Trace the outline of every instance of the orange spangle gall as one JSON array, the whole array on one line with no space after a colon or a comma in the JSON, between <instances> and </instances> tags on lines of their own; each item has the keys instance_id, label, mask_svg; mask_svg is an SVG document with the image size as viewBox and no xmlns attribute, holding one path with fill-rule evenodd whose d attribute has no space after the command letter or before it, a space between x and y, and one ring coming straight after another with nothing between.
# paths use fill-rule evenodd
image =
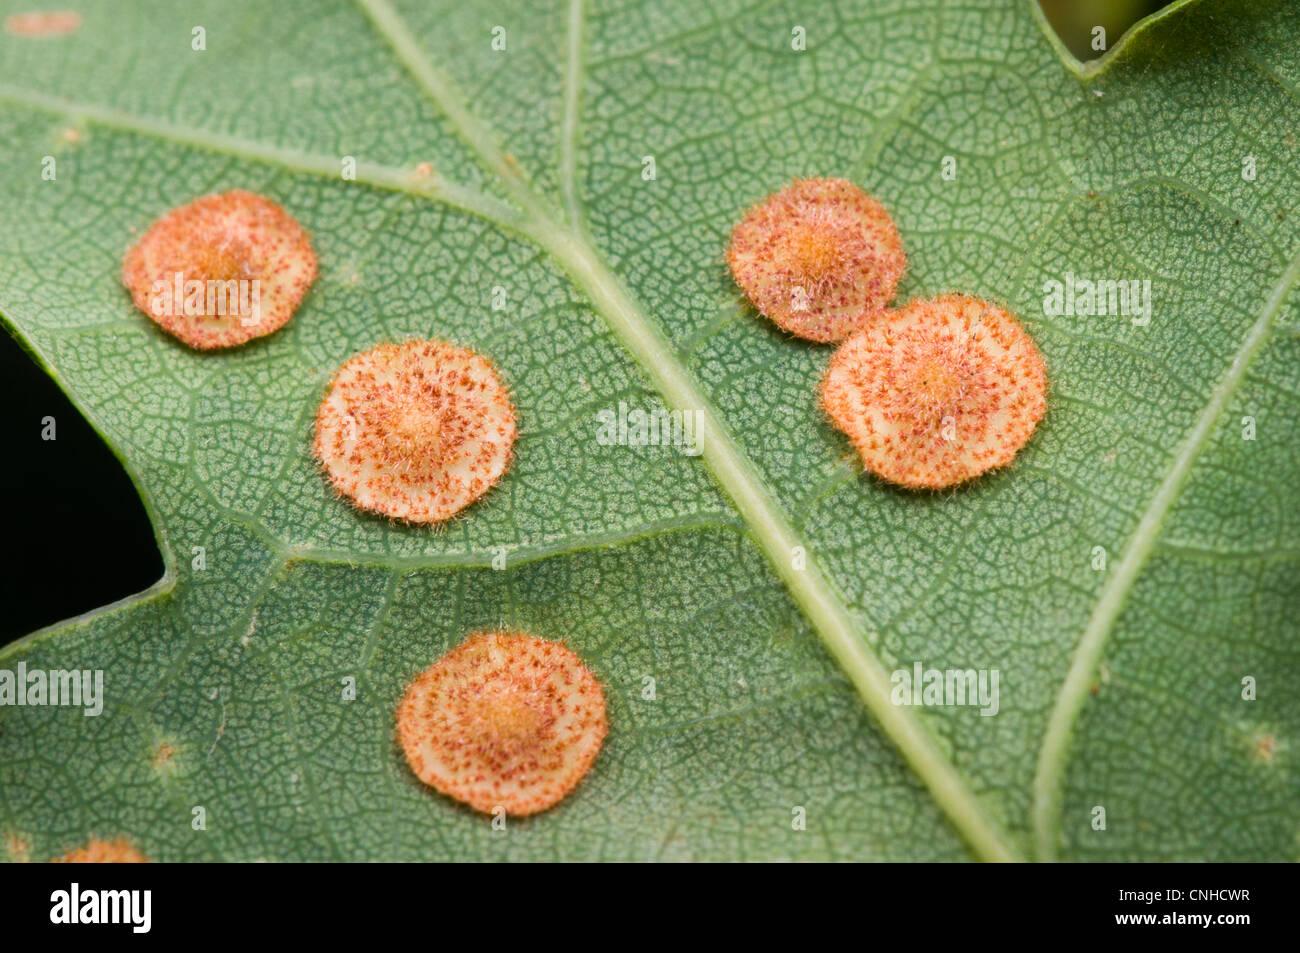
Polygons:
<instances>
[{"instance_id":1,"label":"orange spangle gall","mask_svg":"<svg viewBox=\"0 0 1300 953\"><path fill-rule=\"evenodd\" d=\"M230 348L276 331L291 319L317 275L317 260L307 232L280 205L258 194L236 190L197 199L160 217L126 255L121 276L137 307L173 336L195 349Z\"/></svg>"},{"instance_id":2,"label":"orange spangle gall","mask_svg":"<svg viewBox=\"0 0 1300 953\"><path fill-rule=\"evenodd\" d=\"M81 16L73 11L33 11L11 15L5 19L5 30L12 35L24 37L46 37L67 35L78 30L81 24Z\"/></svg>"},{"instance_id":3,"label":"orange spangle gall","mask_svg":"<svg viewBox=\"0 0 1300 953\"><path fill-rule=\"evenodd\" d=\"M397 737L413 773L426 784L486 814L502 809L509 815L526 816L545 810L560 802L591 769L608 730L603 689L581 659L562 644L519 632L491 631L473 634L412 680L396 711Z\"/></svg>"},{"instance_id":4,"label":"orange spangle gall","mask_svg":"<svg viewBox=\"0 0 1300 953\"><path fill-rule=\"evenodd\" d=\"M17 863L30 861L30 844L25 836L12 832L5 834L5 848L9 861Z\"/></svg>"},{"instance_id":5,"label":"orange spangle gall","mask_svg":"<svg viewBox=\"0 0 1300 953\"><path fill-rule=\"evenodd\" d=\"M315 452L333 486L361 509L414 523L437 523L452 517L494 487L509 465L516 432L515 414L509 396L490 361L470 350L437 340L413 340L400 344L383 344L349 359L337 373L317 414Z\"/></svg>"},{"instance_id":6,"label":"orange spangle gall","mask_svg":"<svg viewBox=\"0 0 1300 953\"><path fill-rule=\"evenodd\" d=\"M149 859L133 846L128 839L121 837L111 840L103 840L92 837L86 845L72 850L52 862L59 863L146 863Z\"/></svg>"},{"instance_id":7,"label":"orange spangle gall","mask_svg":"<svg viewBox=\"0 0 1300 953\"><path fill-rule=\"evenodd\" d=\"M913 302L875 322L848 339L833 356L822 386L822 405L836 427L848 435L867 469L888 481L905 487L938 489L953 486L1010 462L1029 438L1045 411L1046 373L1042 355L1019 322L1000 306L972 297L953 295Z\"/></svg>"},{"instance_id":8,"label":"orange spangle gall","mask_svg":"<svg viewBox=\"0 0 1300 953\"><path fill-rule=\"evenodd\" d=\"M172 760L177 752L177 747L166 741L158 743L150 757L150 762L155 769L161 771L169 767Z\"/></svg>"},{"instance_id":9,"label":"orange spangle gall","mask_svg":"<svg viewBox=\"0 0 1300 953\"><path fill-rule=\"evenodd\" d=\"M819 342L839 341L873 320L892 299L906 264L901 238L885 207L853 184L842 179L816 178L799 180L751 209L733 231L727 257L734 279L758 310L785 330L801 338Z\"/></svg>"},{"instance_id":10,"label":"orange spangle gall","mask_svg":"<svg viewBox=\"0 0 1300 953\"><path fill-rule=\"evenodd\" d=\"M1276 739L1271 735L1266 735L1259 738L1256 743L1256 756L1261 760L1267 762L1272 762L1276 746Z\"/></svg>"}]
</instances>

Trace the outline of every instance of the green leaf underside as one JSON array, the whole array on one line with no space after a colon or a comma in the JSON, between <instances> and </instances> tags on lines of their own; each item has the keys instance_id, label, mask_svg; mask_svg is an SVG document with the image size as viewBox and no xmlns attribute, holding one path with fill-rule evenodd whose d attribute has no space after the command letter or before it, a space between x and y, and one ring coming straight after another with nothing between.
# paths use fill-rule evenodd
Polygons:
<instances>
[{"instance_id":1,"label":"green leaf underside","mask_svg":"<svg viewBox=\"0 0 1300 953\"><path fill-rule=\"evenodd\" d=\"M69 708L0 708L0 833L21 834L41 860L96 835L128 835L154 859L950 859L1020 855L1074 859L1293 859L1297 850L1297 704L1285 688L1295 678L1300 521L1290 499L1300 468L1291 429L1300 399L1296 214L1300 18L1282 4L1191 3L1142 27L1096 68L1063 63L1028 3L952 4L562 6L315 3L271 12L228 2L184 11L87 3L76 35L40 40L1 35L0 312L126 462L151 513L170 572L150 593L43 633L4 652L3 667L104 669L108 703L98 719ZM909 251L902 297L956 290L1003 300L1023 317L1049 362L1049 417L1015 465L956 493L918 497L863 478L815 406L815 386L829 351L784 338L744 306L721 261L728 231L744 208L795 175L843 175L862 183L893 211ZM392 740L392 709L407 679L473 629L500 623L567 640L605 682L613 730L591 777L559 808L500 832L412 778ZM448 527L429 532L358 515L332 496L310 459L311 418L330 373L354 351L410 335L449 337L491 356L511 385L523 428L514 468L499 488ZM237 186L274 196L313 233L322 275L297 317L280 333L230 353L194 354L152 328L117 282L122 252L157 215L198 195ZM601 447L593 415L622 401L641 408L687 403L716 423L703 462L662 447ZM913 665L1000 670L1000 710L881 707L880 676ZM1153 281L1152 322L1043 314L1042 283L1066 274ZM790 569L789 545L808 549L809 570ZM358 181L339 178L343 155L358 158ZM1240 700L1244 675L1258 678L1259 700ZM162 741L177 749L165 768L150 761ZM790 50L792 26L807 29L808 51ZM42 156L57 157L57 181L41 181ZM957 158L957 181L940 180L942 156ZM194 25L206 27L207 51L189 50ZM191 547L206 547L207 570L190 569ZM205 806L208 830L190 829L193 806ZM489 46L496 24L506 26L507 52ZM1107 808L1107 831L1090 829L1095 805ZM347 675L357 678L357 701L339 698ZM1256 419L1257 439L1241 440L1241 417ZM1106 547L1108 569L1091 569L1093 547ZM792 808L807 809L807 831L792 830Z\"/></svg>"}]
</instances>

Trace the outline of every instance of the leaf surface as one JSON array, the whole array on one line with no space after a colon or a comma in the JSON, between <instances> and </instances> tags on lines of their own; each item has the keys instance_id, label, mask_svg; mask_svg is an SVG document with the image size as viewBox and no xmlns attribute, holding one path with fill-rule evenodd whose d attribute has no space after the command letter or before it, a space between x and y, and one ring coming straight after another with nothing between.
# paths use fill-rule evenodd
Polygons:
<instances>
[{"instance_id":1,"label":"leaf surface","mask_svg":"<svg viewBox=\"0 0 1300 953\"><path fill-rule=\"evenodd\" d=\"M0 87L0 313L123 459L151 513L169 572L149 593L43 632L0 653L3 667L103 669L107 700L99 718L72 708L0 707L0 832L21 836L41 860L96 836L128 835L153 859L950 859L1025 856L1090 860L1294 858L1297 840L1297 652L1300 459L1292 431L1300 405L1299 213L1300 15L1283 3L1186 2L1146 22L1095 66L1068 61L1030 3L636 4L363 3L81 5L82 28L63 38L0 37L6 79ZM786 338L744 306L721 257L731 227L748 205L798 175L848 176L891 208L909 251L902 298L956 290L1008 302L1044 350L1051 381L1048 419L1014 466L952 494L901 493L859 475L846 443L818 414L815 391L830 351ZM559 808L500 831L414 780L393 741L392 711L408 679L473 629L503 624L566 640L606 684L612 733L591 777ZM331 494L310 457L312 417L332 371L355 351L411 335L448 337L490 356L512 388L522 427L515 465L499 488L437 532L360 516ZM280 333L228 353L191 353L138 314L117 279L123 252L156 216L199 195L238 186L275 197L312 232L322 274L296 318ZM889 672L914 665L1000 672L999 709L891 706ZM595 415L618 406L698 410L707 422L702 458L668 447L602 446ZM1044 282L1077 277L1152 281L1152 319L1045 314ZM57 179L41 179L42 157L56 157Z\"/></svg>"}]
</instances>

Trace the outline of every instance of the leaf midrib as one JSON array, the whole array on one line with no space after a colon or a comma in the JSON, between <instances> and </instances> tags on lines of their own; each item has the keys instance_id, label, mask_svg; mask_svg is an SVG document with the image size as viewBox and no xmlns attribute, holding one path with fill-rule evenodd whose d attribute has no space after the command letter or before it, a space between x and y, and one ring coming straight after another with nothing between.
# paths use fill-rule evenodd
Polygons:
<instances>
[{"instance_id":1,"label":"leaf midrib","mask_svg":"<svg viewBox=\"0 0 1300 953\"><path fill-rule=\"evenodd\" d=\"M694 411L701 431L702 457L722 490L731 498L754 539L879 723L974 853L987 860L1020 859L1007 836L982 808L964 779L909 708L892 705L889 672L866 645L843 599L810 553L801 571L794 568L794 552L809 551L780 510L771 491L722 422L720 415L665 339L583 233L576 210L576 189L562 180L576 171L576 165L561 169L562 189L575 196L573 220L566 228L557 213L527 185L516 165L507 161L488 128L463 104L451 80L432 64L400 16L386 0L356 0L420 87L528 216L524 229L569 275L652 382L669 408ZM581 3L575 0L569 16L569 31L581 30ZM575 65L568 64L565 76L577 85L581 78ZM575 142L561 143L561 157L576 154ZM566 88L566 103L577 104L578 88ZM563 128L563 135L577 137L577 119ZM569 38L569 56L580 55L580 44Z\"/></svg>"}]
</instances>

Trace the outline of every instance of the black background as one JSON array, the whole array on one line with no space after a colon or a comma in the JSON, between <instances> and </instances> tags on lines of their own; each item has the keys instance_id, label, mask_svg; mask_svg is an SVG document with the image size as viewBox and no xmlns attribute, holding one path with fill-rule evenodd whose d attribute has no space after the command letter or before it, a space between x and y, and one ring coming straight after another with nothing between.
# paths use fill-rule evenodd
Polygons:
<instances>
[{"instance_id":1,"label":"black background","mask_svg":"<svg viewBox=\"0 0 1300 953\"><path fill-rule=\"evenodd\" d=\"M164 566L144 506L120 462L37 362L8 334L0 330L0 460L0 490L4 500L5 547L0 598L0 646L34 630L102 606L151 586L161 578ZM55 417L56 440L42 440L43 417Z\"/></svg>"},{"instance_id":2,"label":"black background","mask_svg":"<svg viewBox=\"0 0 1300 953\"><path fill-rule=\"evenodd\" d=\"M977 871L965 864L861 866L809 865L732 865L722 876L699 865L669 870L624 865L618 890L610 890L609 872L591 865L567 865L562 889L549 888L535 869L508 865L457 866L453 871L388 864L341 872L335 865L242 865L236 875L214 865L0 865L0 884L6 895L4 938L15 949L62 949L60 945L161 943L218 946L233 942L290 943L331 951L413 942L482 947L537 945L538 939L633 950L690 937L694 944L739 949L847 947L854 950L959 950L1048 945L1091 950L1126 935L1126 941L1179 949L1258 949L1275 937L1294 937L1289 867L1225 865L991 865ZM151 889L152 928L148 934L133 934L129 926L50 925L51 893L75 882L85 889ZM1118 900L1119 890L1163 890L1170 888L1248 889L1248 900L1165 903ZM1116 914L1248 914L1249 925L1117 925Z\"/></svg>"}]
</instances>

